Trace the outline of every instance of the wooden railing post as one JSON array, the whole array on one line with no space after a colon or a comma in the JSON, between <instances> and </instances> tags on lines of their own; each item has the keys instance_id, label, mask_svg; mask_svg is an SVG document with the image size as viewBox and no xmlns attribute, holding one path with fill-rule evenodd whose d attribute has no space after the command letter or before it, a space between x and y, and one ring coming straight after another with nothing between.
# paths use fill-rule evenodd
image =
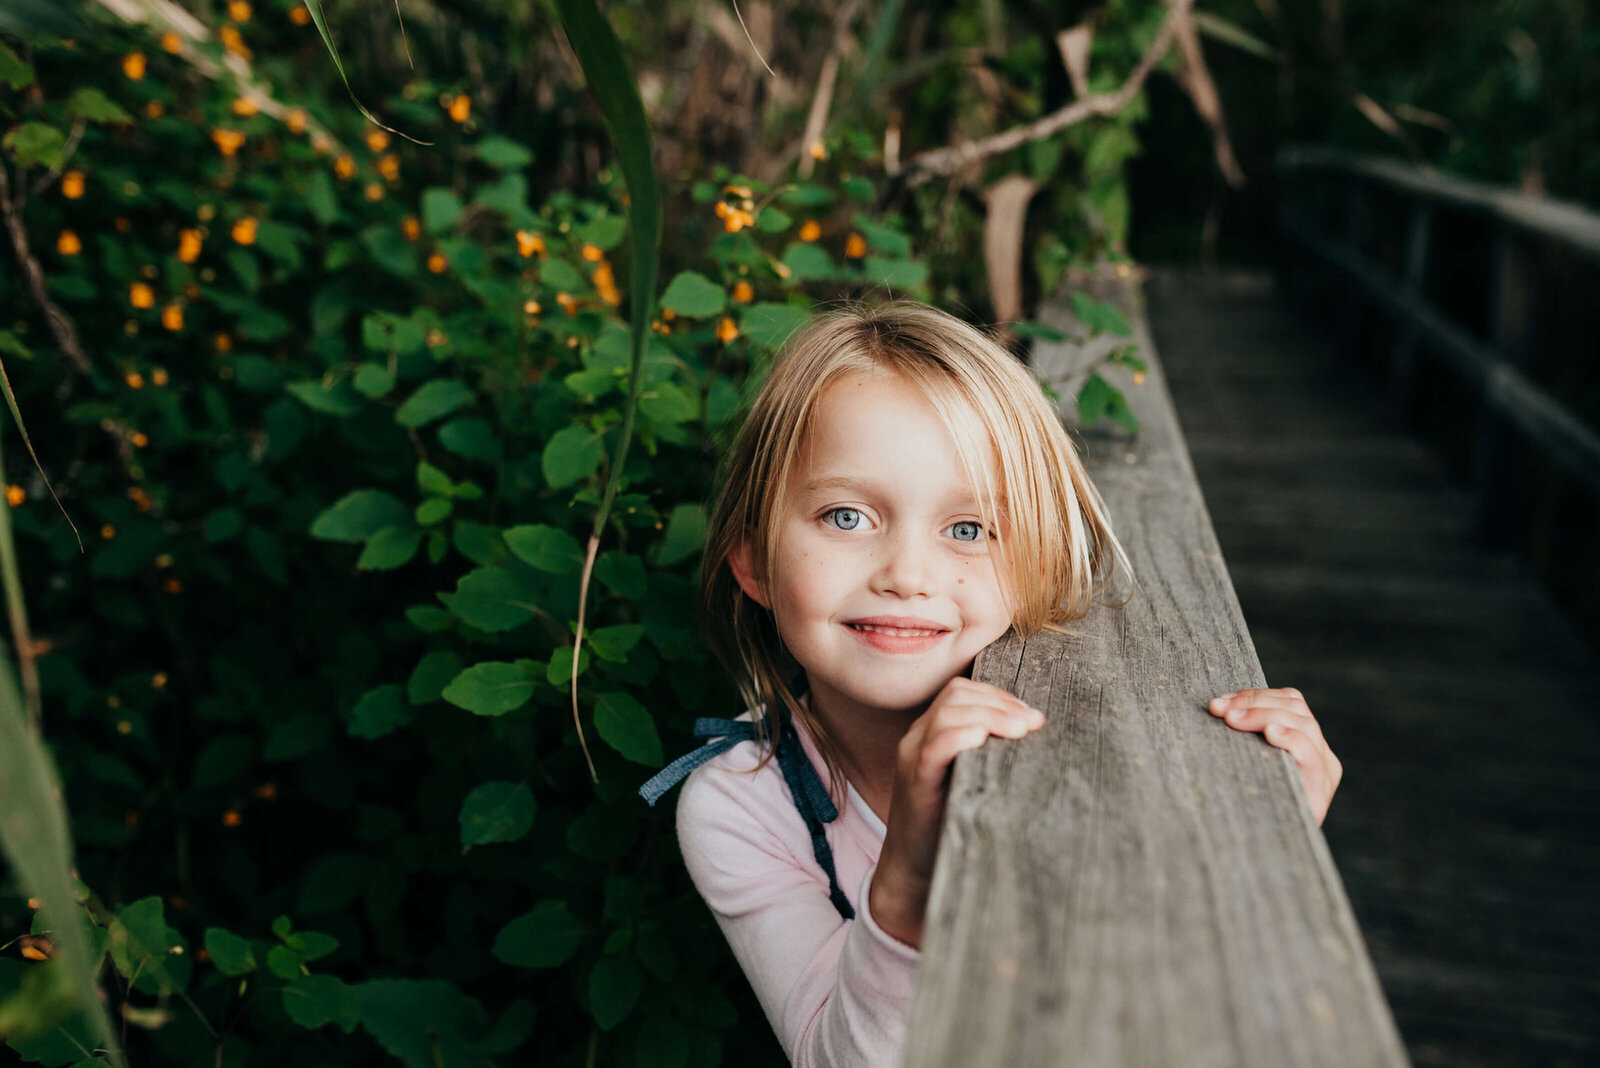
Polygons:
<instances>
[{"instance_id":1,"label":"wooden railing post","mask_svg":"<svg viewBox=\"0 0 1600 1068\"><path fill-rule=\"evenodd\" d=\"M993 740L957 760L926 924L918 992L908 1029L907 1068L1189 1068L1405 1065L1407 1059L1327 847L1305 803L1292 759L1257 736L1232 730L1205 709L1217 693L1264 684L1143 319L1130 290L1124 296L1149 377L1127 395L1142 429L1133 441L1118 433L1090 432L1087 458L1139 580L1134 597L1124 608L1099 607L1065 634L1009 635L981 655L975 677L1011 690L1047 712L1047 726L1025 740ZM1042 344L1034 355L1039 373L1053 376L1063 355ZM1057 304L1042 311L1044 321L1065 327L1068 314Z\"/></svg>"},{"instance_id":2,"label":"wooden railing post","mask_svg":"<svg viewBox=\"0 0 1600 1068\"><path fill-rule=\"evenodd\" d=\"M1487 393L1481 406L1475 442L1473 473L1476 502L1476 523L1478 535L1485 544L1497 548L1509 547L1521 533L1519 529L1526 489L1520 476L1525 451L1520 438L1504 412L1497 410ZM1487 298L1487 336L1490 345L1504 363L1519 370L1526 366L1533 296L1525 255L1516 235L1503 220L1495 225Z\"/></svg>"},{"instance_id":3,"label":"wooden railing post","mask_svg":"<svg viewBox=\"0 0 1600 1068\"><path fill-rule=\"evenodd\" d=\"M1402 292L1407 300L1418 302L1426 299L1426 283L1432 233L1433 207L1429 200L1419 197L1413 201L1408 215L1403 270ZM1408 414L1415 396L1417 373L1417 349L1420 331L1414 319L1405 319L1400 323L1391 372L1391 391L1393 407L1403 418Z\"/></svg>"}]
</instances>

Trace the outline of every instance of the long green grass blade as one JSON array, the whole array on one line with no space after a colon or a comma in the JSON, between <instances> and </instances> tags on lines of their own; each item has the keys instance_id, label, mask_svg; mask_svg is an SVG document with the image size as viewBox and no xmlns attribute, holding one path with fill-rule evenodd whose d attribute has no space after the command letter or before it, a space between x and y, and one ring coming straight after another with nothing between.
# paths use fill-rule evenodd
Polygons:
<instances>
[{"instance_id":1,"label":"long green grass blade","mask_svg":"<svg viewBox=\"0 0 1600 1068\"><path fill-rule=\"evenodd\" d=\"M24 443L50 494L75 535L81 553L84 549L81 536L66 510L44 470L29 436L4 365L0 362L0 386Z\"/></svg>"},{"instance_id":2,"label":"long green grass blade","mask_svg":"<svg viewBox=\"0 0 1600 1068\"><path fill-rule=\"evenodd\" d=\"M637 88L612 28L592 0L554 0L565 31L604 116L629 193L628 216L631 241L630 315L631 319L630 374L621 430L592 532L588 556L592 561L612 506L630 446L639 395L643 354L658 281L661 229L660 197L654 168L650 129ZM577 653L581 648L590 570L586 567L580 592L579 621L571 686L574 718L577 723ZM579 737L588 756L582 728L578 722ZM590 760L591 777L596 775Z\"/></svg>"},{"instance_id":3,"label":"long green grass blade","mask_svg":"<svg viewBox=\"0 0 1600 1068\"><path fill-rule=\"evenodd\" d=\"M326 23L321 0L303 0L317 29L323 40L352 100L362 115L374 124L387 131L419 145L432 146L434 142L421 141L386 125L376 118L356 97L349 81L338 52Z\"/></svg>"},{"instance_id":4,"label":"long green grass blade","mask_svg":"<svg viewBox=\"0 0 1600 1068\"><path fill-rule=\"evenodd\" d=\"M113 1065L126 1064L95 983L97 961L91 960L85 912L77 903L72 875L72 849L58 777L44 745L32 730L9 663L0 657L0 849L25 892L40 899L58 960L67 966L80 1008L88 1013L101 1048L109 1052ZM13 541L8 508L0 506L0 538L9 544ZM6 575L8 587L16 576Z\"/></svg>"}]
</instances>

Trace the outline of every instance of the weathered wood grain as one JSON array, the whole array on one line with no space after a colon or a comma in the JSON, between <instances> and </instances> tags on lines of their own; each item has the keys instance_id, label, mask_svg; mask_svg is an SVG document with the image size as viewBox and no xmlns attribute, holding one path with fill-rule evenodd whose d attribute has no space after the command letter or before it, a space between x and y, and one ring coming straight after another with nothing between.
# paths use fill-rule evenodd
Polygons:
<instances>
[{"instance_id":1,"label":"weathered wood grain","mask_svg":"<svg viewBox=\"0 0 1600 1068\"><path fill-rule=\"evenodd\" d=\"M1139 579L1137 595L1123 608L1098 608L1068 635L1008 636L980 657L978 677L1011 689L1051 715L1049 725L1021 743L996 740L957 761L928 919L906 1063L911 1066L1265 1066L1406 1064L1406 1058L1325 842L1307 809L1291 759L1256 736L1232 731L1205 710L1210 696L1264 682L1141 317L1135 316L1150 376L1128 395L1144 430L1136 442L1103 433L1088 434L1090 464Z\"/></svg>"}]
</instances>

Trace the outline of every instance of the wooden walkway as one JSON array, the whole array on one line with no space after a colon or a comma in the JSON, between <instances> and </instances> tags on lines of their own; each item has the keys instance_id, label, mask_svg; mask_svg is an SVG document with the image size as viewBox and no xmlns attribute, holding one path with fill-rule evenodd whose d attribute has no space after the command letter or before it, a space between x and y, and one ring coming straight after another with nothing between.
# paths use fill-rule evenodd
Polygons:
<instances>
[{"instance_id":1,"label":"wooden walkway","mask_svg":"<svg viewBox=\"0 0 1600 1068\"><path fill-rule=\"evenodd\" d=\"M1471 540L1471 497L1450 480L1427 447L1387 416L1380 385L1337 363L1330 346L1309 335L1275 302L1266 277L1158 273L1146 289L1149 321L1211 517L1269 685L1295 685L1306 694L1346 772L1324 828L1410 1055L1418 1066L1595 1065L1600 1052L1600 666L1516 558L1484 552Z\"/></svg>"}]
</instances>

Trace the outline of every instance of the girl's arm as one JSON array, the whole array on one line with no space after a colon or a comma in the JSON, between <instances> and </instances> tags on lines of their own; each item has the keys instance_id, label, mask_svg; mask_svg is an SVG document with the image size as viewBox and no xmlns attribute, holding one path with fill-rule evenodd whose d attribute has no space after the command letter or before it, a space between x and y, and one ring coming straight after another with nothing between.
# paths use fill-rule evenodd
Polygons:
<instances>
[{"instance_id":1,"label":"girl's arm","mask_svg":"<svg viewBox=\"0 0 1600 1068\"><path fill-rule=\"evenodd\" d=\"M920 948L927 902L942 826L951 764L960 752L980 746L990 735L1018 738L1044 725L1045 715L1013 695L994 686L960 677L950 680L924 714L913 723L900 743L895 784L885 839L871 893L871 909L881 928L903 943Z\"/></svg>"},{"instance_id":2,"label":"girl's arm","mask_svg":"<svg viewBox=\"0 0 1600 1068\"><path fill-rule=\"evenodd\" d=\"M840 873L856 906L856 920L845 922L829 901L827 878L811 853L810 839L774 762L755 775L742 770L755 765L754 746L743 746L695 771L684 785L677 807L678 836L687 868L719 924L795 1068L874 1068L898 1063L920 953L886 934L874 921L867 906L875 869L862 870L860 857Z\"/></svg>"}]
</instances>

